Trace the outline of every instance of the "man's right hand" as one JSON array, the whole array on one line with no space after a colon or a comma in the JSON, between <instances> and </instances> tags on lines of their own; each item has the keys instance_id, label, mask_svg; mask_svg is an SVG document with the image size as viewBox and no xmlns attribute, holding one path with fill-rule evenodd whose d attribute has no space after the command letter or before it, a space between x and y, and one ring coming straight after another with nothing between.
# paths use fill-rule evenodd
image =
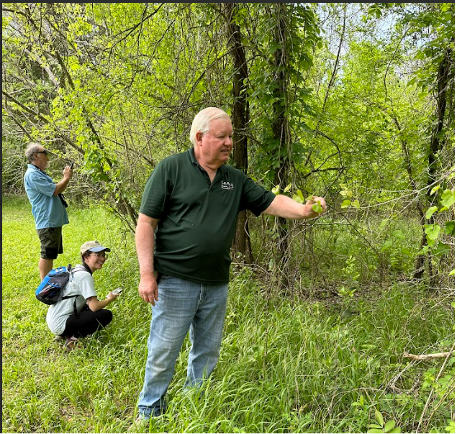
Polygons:
<instances>
[{"instance_id":1,"label":"man's right hand","mask_svg":"<svg viewBox=\"0 0 456 434\"><path fill-rule=\"evenodd\" d=\"M140 280L138 290L140 296L146 303L150 303L154 306L156 301L158 300L158 287L155 275L154 274L154 263L153 259L155 238L154 234L159 220L148 216L140 212L138 216L138 221L135 233L136 250L138 258L140 275Z\"/></svg>"},{"instance_id":2,"label":"man's right hand","mask_svg":"<svg viewBox=\"0 0 456 434\"><path fill-rule=\"evenodd\" d=\"M72 178L73 174L73 169L68 165L64 167L63 173L63 177L68 180Z\"/></svg>"},{"instance_id":3,"label":"man's right hand","mask_svg":"<svg viewBox=\"0 0 456 434\"><path fill-rule=\"evenodd\" d=\"M150 303L155 307L155 301L158 301L158 285L155 276L149 276L147 277L142 277L140 280L138 290L140 296L146 303Z\"/></svg>"},{"instance_id":4,"label":"man's right hand","mask_svg":"<svg viewBox=\"0 0 456 434\"><path fill-rule=\"evenodd\" d=\"M73 169L71 169L68 165L64 167L63 173L63 177L56 185L55 192L54 190L54 195L56 196L61 193L64 192L69 182L73 175Z\"/></svg>"}]
</instances>

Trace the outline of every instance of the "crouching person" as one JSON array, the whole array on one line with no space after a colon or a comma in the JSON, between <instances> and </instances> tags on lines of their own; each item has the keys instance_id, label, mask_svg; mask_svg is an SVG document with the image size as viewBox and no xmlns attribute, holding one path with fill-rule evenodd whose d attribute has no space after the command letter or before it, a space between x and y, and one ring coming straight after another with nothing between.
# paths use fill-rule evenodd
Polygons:
<instances>
[{"instance_id":1,"label":"crouching person","mask_svg":"<svg viewBox=\"0 0 456 434\"><path fill-rule=\"evenodd\" d=\"M81 252L82 264L75 266L71 277L63 292L64 299L49 307L46 318L49 329L55 334L57 339L65 339L66 350L71 351L75 346L79 338L87 336L108 325L112 320L112 312L104 308L119 296L110 292L105 300L98 300L94 284L93 273L102 268L107 258L107 253L110 249L101 245L98 241L88 241L81 246Z\"/></svg>"}]
</instances>

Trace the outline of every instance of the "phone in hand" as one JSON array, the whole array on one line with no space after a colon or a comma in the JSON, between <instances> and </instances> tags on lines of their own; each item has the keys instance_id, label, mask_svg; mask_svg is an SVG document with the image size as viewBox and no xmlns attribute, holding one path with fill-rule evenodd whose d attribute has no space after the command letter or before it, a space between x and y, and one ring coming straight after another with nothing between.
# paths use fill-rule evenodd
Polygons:
<instances>
[{"instance_id":1,"label":"phone in hand","mask_svg":"<svg viewBox=\"0 0 456 434\"><path fill-rule=\"evenodd\" d=\"M111 293L116 295L121 293L123 289L119 287L112 291L113 292Z\"/></svg>"},{"instance_id":2,"label":"phone in hand","mask_svg":"<svg viewBox=\"0 0 456 434\"><path fill-rule=\"evenodd\" d=\"M74 162L71 162L70 167L72 170L74 167Z\"/></svg>"}]
</instances>

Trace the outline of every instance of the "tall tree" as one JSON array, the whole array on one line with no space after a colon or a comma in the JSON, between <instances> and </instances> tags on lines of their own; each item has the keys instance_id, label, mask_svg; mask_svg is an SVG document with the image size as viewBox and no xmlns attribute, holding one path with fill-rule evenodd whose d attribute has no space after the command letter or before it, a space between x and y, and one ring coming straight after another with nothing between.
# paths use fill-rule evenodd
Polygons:
<instances>
[{"instance_id":1,"label":"tall tree","mask_svg":"<svg viewBox=\"0 0 456 434\"><path fill-rule=\"evenodd\" d=\"M276 48L272 57L275 85L272 90L273 102L272 107L273 111L272 126L272 138L276 144L277 164L274 170L274 184L279 186L280 191L284 191L290 179L290 168L291 152L290 148L291 140L288 112L290 93L289 85L290 77L289 71L291 66L289 58L291 47L289 31L291 21L290 12L285 3L272 4L272 12L277 24L273 27L273 43ZM288 238L288 223L286 219L278 217L277 221L278 233L278 254L281 259L281 287L289 288L289 278L290 274L289 265Z\"/></svg>"},{"instance_id":2,"label":"tall tree","mask_svg":"<svg viewBox=\"0 0 456 434\"><path fill-rule=\"evenodd\" d=\"M241 6L239 4L225 3L225 14L227 22L228 43L231 48L234 66L233 79L233 105L232 118L234 131L233 136L234 145L233 154L233 165L247 174L248 169L248 137L246 133L249 123L249 105L247 97L248 70L246 58L245 48L242 42L242 38L238 15L239 10ZM235 254L240 253L241 255L240 259L250 264L253 262L253 258L248 223L247 209L240 212L238 219L235 238L233 242L233 250Z\"/></svg>"},{"instance_id":3,"label":"tall tree","mask_svg":"<svg viewBox=\"0 0 456 434\"><path fill-rule=\"evenodd\" d=\"M423 89L429 90L433 96L434 112L427 127L429 140L425 147L427 177L423 180L425 187L419 199L423 204L423 209L419 210L422 229L421 249L426 245L428 238L426 231L427 225L434 222L434 216L426 217L424 211L434 202L433 188L448 167L448 156L450 161L450 165L454 165L454 159L448 151L454 141L454 83L455 67L454 34L455 8L453 3L434 4L426 3L417 5L374 4L370 9L371 14L381 15L382 11L389 10L397 14L400 25L399 29L403 32L403 38L407 37L420 40L420 45L416 52L416 58L423 61L411 81L416 83ZM417 256L414 277L422 278L425 269L426 255L421 253ZM433 273L430 252L427 253L429 274L432 278Z\"/></svg>"},{"instance_id":4,"label":"tall tree","mask_svg":"<svg viewBox=\"0 0 456 434\"><path fill-rule=\"evenodd\" d=\"M253 33L255 44L254 59L250 73L250 79L253 86L250 103L257 119L258 141L254 149L254 171L263 178L267 185L282 193L289 191L294 182L294 172L303 161L306 150L303 140L305 124L303 114L308 107L309 94L305 84L304 74L312 65L311 52L313 47L318 41L318 32L315 16L311 7L301 4L275 3L261 6L262 16ZM289 288L290 274L289 223L284 219L277 218L276 225L275 247L276 255L275 268L280 287L284 289Z\"/></svg>"}]
</instances>

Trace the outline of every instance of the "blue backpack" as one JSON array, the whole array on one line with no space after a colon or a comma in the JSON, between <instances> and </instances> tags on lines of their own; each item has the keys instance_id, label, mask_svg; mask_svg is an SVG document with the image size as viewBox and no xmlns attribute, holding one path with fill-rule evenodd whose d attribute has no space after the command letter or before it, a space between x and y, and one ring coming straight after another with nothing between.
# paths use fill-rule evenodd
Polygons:
<instances>
[{"instance_id":1,"label":"blue backpack","mask_svg":"<svg viewBox=\"0 0 456 434\"><path fill-rule=\"evenodd\" d=\"M48 305L56 304L60 300L77 297L79 295L63 296L63 291L67 284L73 272L76 272L72 268L71 263L67 267L63 266L53 269L47 274L38 287L35 294L38 300Z\"/></svg>"}]
</instances>

